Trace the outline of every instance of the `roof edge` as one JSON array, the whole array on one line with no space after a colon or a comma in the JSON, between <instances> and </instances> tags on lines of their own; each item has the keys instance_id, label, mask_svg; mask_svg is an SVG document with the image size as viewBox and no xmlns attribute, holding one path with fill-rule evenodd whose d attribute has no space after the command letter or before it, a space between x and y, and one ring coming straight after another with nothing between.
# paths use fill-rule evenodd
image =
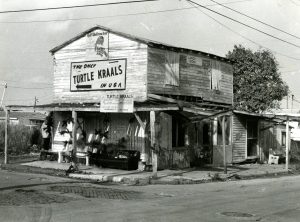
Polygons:
<instances>
[{"instance_id":1,"label":"roof edge","mask_svg":"<svg viewBox=\"0 0 300 222\"><path fill-rule=\"evenodd\" d=\"M151 47L163 49L168 49L172 51L176 51L189 52L202 55L203 56L218 59L225 62L229 63L233 63L234 62L224 57L209 53L192 49L184 48L175 46L160 42L155 41L125 33L112 30L112 29L99 25L97 25L83 32L59 45L55 47L49 51L52 55L59 50L70 44L75 41L87 34L97 29L101 29L120 36L136 41L143 43Z\"/></svg>"}]
</instances>

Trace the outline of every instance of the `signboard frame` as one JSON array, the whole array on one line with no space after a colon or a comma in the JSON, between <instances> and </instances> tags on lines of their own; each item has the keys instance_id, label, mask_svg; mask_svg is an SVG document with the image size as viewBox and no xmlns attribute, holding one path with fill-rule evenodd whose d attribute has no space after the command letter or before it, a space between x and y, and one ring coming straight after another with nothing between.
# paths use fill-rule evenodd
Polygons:
<instances>
[{"instance_id":1,"label":"signboard frame","mask_svg":"<svg viewBox=\"0 0 300 222\"><path fill-rule=\"evenodd\" d=\"M120 95L114 94L116 95L106 95L106 97L102 98L100 102L100 110L98 110L102 113L133 113L134 111L134 100L133 95L119 94Z\"/></svg>"},{"instance_id":2,"label":"signboard frame","mask_svg":"<svg viewBox=\"0 0 300 222\"><path fill-rule=\"evenodd\" d=\"M71 62L70 65L70 92L79 92L96 91L105 91L122 90L126 90L127 70L127 59L125 58L119 58L117 59L113 59L99 60L81 61ZM72 89L72 72L73 68L72 68L74 64L79 64L95 62L99 63L108 62L113 62L116 61L124 61L124 86L121 88L100 88L94 89L91 87L92 88L76 89Z\"/></svg>"}]
</instances>

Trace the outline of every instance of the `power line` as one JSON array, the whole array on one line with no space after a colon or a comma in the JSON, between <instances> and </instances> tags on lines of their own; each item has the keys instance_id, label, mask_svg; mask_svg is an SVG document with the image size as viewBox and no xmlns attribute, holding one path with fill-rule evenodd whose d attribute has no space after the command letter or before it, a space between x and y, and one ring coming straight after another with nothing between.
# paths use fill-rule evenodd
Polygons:
<instances>
[{"instance_id":1,"label":"power line","mask_svg":"<svg viewBox=\"0 0 300 222\"><path fill-rule=\"evenodd\" d=\"M297 6L300 6L300 5L292 0L289 0L290 2Z\"/></svg>"},{"instance_id":2,"label":"power line","mask_svg":"<svg viewBox=\"0 0 300 222\"><path fill-rule=\"evenodd\" d=\"M261 30L247 24L239 21L235 19L223 14L206 7L207 6L202 5L191 0L185 0L192 3L200 7L212 12L228 19L235 22L240 24L251 29L261 33L278 40L288 44L294 46L298 48L300 48L300 46L296 44L290 42L275 36Z\"/></svg>"},{"instance_id":3,"label":"power line","mask_svg":"<svg viewBox=\"0 0 300 222\"><path fill-rule=\"evenodd\" d=\"M284 71L280 73L289 73L300 72L300 70L290 70L288 71Z\"/></svg>"},{"instance_id":4,"label":"power line","mask_svg":"<svg viewBox=\"0 0 300 222\"><path fill-rule=\"evenodd\" d=\"M51 85L51 86L54 84L43 82L28 82L28 81L25 83L36 84ZM19 83L23 83L26 81L20 81L12 80L8 80L0 79L0 81L5 82L14 82Z\"/></svg>"},{"instance_id":5,"label":"power line","mask_svg":"<svg viewBox=\"0 0 300 222\"><path fill-rule=\"evenodd\" d=\"M290 36L294 37L298 39L300 39L300 37L297 36L287 32L283 30L271 25L260 20L250 16L237 10L231 8L225 5L220 3L213 0L210 0L210 1L215 3L219 5L237 13L253 20L267 26L272 28L276 30L286 34Z\"/></svg>"},{"instance_id":6,"label":"power line","mask_svg":"<svg viewBox=\"0 0 300 222\"><path fill-rule=\"evenodd\" d=\"M144 15L149 14L153 14L167 12L172 12L176 11L189 10L195 8L193 7L187 7L185 8L176 9L162 10L154 11L137 13L119 14L118 15L104 16L91 17L81 18L60 19L46 20L41 20L21 21L0 21L0 23L13 24L17 24L36 23L57 22L72 21L85 20L89 20L103 18L110 18L127 16ZM254 0L238 0L240 1L235 1L224 3L222 4L233 4L237 3L253 1ZM210 7L218 5L219 4L209 4L204 6L209 7Z\"/></svg>"},{"instance_id":7,"label":"power line","mask_svg":"<svg viewBox=\"0 0 300 222\"><path fill-rule=\"evenodd\" d=\"M14 88L27 89L31 89L29 90L34 89L38 89L45 90L46 88L46 90L54 87L45 87L41 88L27 87L13 86L10 85L9 88Z\"/></svg>"},{"instance_id":8,"label":"power line","mask_svg":"<svg viewBox=\"0 0 300 222\"><path fill-rule=\"evenodd\" d=\"M264 46L248 38L232 29L221 22L213 17L204 12L197 7L195 5L194 8L195 8L201 12L205 15L213 20L230 31L236 34L237 35L238 35L254 44L258 46L266 49L274 53L291 59L300 61L300 58L297 58L284 54L278 52L270 49L270 48ZM193 4L191 3L190 3L191 5Z\"/></svg>"},{"instance_id":9,"label":"power line","mask_svg":"<svg viewBox=\"0 0 300 222\"><path fill-rule=\"evenodd\" d=\"M10 99L3 99L6 101L32 101L32 97L30 98L24 98ZM52 96L39 96L38 99L41 100L47 100L52 99Z\"/></svg>"},{"instance_id":10,"label":"power line","mask_svg":"<svg viewBox=\"0 0 300 222\"><path fill-rule=\"evenodd\" d=\"M104 3L94 4L82 5L68 6L56 7L42 8L30 9L12 10L4 11L0 11L0 14L9 13L29 12L36 11L46 11L50 10L67 9L77 8L90 7L98 6L115 5L125 4L136 3L141 3L145 2L160 1L158 0L144 0L140 1L130 1L118 2Z\"/></svg>"}]
</instances>

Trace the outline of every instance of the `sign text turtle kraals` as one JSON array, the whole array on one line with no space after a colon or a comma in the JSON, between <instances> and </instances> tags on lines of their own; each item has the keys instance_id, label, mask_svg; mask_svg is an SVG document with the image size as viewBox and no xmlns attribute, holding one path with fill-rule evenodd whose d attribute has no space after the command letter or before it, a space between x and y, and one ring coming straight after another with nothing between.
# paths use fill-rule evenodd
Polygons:
<instances>
[{"instance_id":1,"label":"sign text turtle kraals","mask_svg":"<svg viewBox=\"0 0 300 222\"><path fill-rule=\"evenodd\" d=\"M86 62L75 62L71 63L71 77L70 81L71 91L76 91L99 90L122 90L126 88L126 59L117 59L115 60L88 61Z\"/></svg>"}]
</instances>

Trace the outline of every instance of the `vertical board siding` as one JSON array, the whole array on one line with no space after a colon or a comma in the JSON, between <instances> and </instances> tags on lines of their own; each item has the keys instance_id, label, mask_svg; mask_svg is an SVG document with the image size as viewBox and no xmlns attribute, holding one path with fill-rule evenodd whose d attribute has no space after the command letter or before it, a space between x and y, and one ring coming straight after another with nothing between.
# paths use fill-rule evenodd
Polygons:
<instances>
[{"instance_id":1,"label":"vertical board siding","mask_svg":"<svg viewBox=\"0 0 300 222\"><path fill-rule=\"evenodd\" d=\"M86 35L59 50L54 55L54 103L66 103L94 102L98 103L103 96L108 92L104 91L92 91L70 92L70 82L71 62L79 62L95 60L100 60L100 58L95 55L90 55L91 51L90 46L87 44ZM147 45L113 34L109 33L109 59L127 59L126 80L126 90L111 90L110 93L119 94L132 94L135 101L145 101L147 93L146 87L147 57Z\"/></svg>"},{"instance_id":2,"label":"vertical board siding","mask_svg":"<svg viewBox=\"0 0 300 222\"><path fill-rule=\"evenodd\" d=\"M243 160L246 158L246 152L247 138L246 119L246 118L240 115L235 115L234 113L233 118L233 145L232 156L233 162L235 162Z\"/></svg>"},{"instance_id":3,"label":"vertical board siding","mask_svg":"<svg viewBox=\"0 0 300 222\"><path fill-rule=\"evenodd\" d=\"M191 55L203 63L193 64L187 63L187 56L192 56L184 53L179 53L179 86L165 85L165 74L166 70L165 66L166 60L165 54L166 50L157 49L148 47L148 92L156 94L165 94L182 95L202 97L204 100L229 104L232 104L233 94L233 82L232 65L216 60L220 64L219 66L221 74L219 85L219 91L211 90L211 75L210 71L212 62L215 60L202 57L198 55Z\"/></svg>"},{"instance_id":4,"label":"vertical board siding","mask_svg":"<svg viewBox=\"0 0 300 222\"><path fill-rule=\"evenodd\" d=\"M261 150L261 155L262 161L267 160L267 159L269 155L269 150L273 148L274 146L274 138L273 140L274 134L274 127L272 122L261 121L259 125L260 133L259 139L259 143Z\"/></svg>"},{"instance_id":5,"label":"vertical board siding","mask_svg":"<svg viewBox=\"0 0 300 222\"><path fill-rule=\"evenodd\" d=\"M266 121L261 121L260 124L260 134L259 141L262 152L262 160L265 161L267 160L269 155L270 151L273 152L284 154L285 152L285 146L282 146L281 142L282 132L285 132L286 130L284 125L275 125L274 122Z\"/></svg>"},{"instance_id":6,"label":"vertical board siding","mask_svg":"<svg viewBox=\"0 0 300 222\"><path fill-rule=\"evenodd\" d=\"M213 165L216 166L224 166L224 162L223 147L222 145L214 145L213 148ZM226 163L232 163L233 161L233 146L231 145L227 145L225 146L226 154Z\"/></svg>"}]
</instances>

